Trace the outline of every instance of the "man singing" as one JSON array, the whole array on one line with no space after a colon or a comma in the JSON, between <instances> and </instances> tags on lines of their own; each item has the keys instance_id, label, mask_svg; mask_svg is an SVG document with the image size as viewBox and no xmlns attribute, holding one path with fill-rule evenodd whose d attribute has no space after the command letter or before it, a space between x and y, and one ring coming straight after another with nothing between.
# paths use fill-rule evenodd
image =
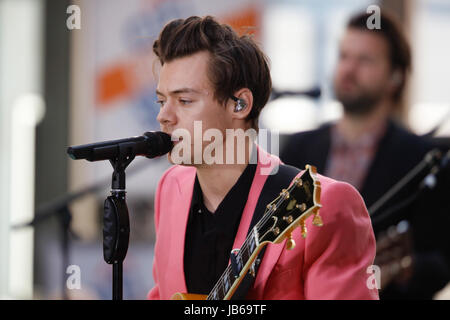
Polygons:
<instances>
[{"instance_id":1,"label":"man singing","mask_svg":"<svg viewBox=\"0 0 450 320\"><path fill-rule=\"evenodd\" d=\"M230 251L241 246L247 235L254 214L274 199L282 189L288 187L295 177L303 174L297 169L283 165L277 157L269 154L252 141L245 140L244 157L240 158L235 155L240 146L230 143L230 132L258 130L258 116L268 100L271 89L271 78L266 56L250 37L237 35L229 26L220 24L213 18L209 16L174 20L166 25L153 45L153 49L161 65L157 90L158 101L161 107L157 118L163 131L173 136L182 129L192 139L181 138L167 157L175 165L166 171L159 182L155 198L155 216L156 238L153 272L155 285L148 294L148 299L170 299L175 292L185 292L208 295L230 262ZM322 227L313 226L311 219L306 221L308 235L304 240L299 229L294 230L291 235L297 246L287 251L286 240L280 244L268 244L260 262L256 277L242 298L253 299L379 299L376 287L370 285L371 269L375 253L375 242L370 219L361 196L351 185L318 175L321 185ZM209 143L205 133L216 132L214 160L204 159ZM276 196L271 196L271 189L276 189ZM250 161L255 153L257 161ZM200 123L201 133L195 132L198 128ZM179 143L184 146L180 154Z\"/></svg>"}]
</instances>

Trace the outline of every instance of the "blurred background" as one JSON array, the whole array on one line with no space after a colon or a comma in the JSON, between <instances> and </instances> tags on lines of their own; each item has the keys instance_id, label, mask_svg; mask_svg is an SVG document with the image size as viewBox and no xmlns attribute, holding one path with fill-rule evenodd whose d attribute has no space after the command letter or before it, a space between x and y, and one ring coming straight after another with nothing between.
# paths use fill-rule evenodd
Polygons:
<instances>
[{"instance_id":1,"label":"blurred background","mask_svg":"<svg viewBox=\"0 0 450 320\"><path fill-rule=\"evenodd\" d=\"M407 109L401 121L416 134L425 134L438 127L433 137L446 144L450 135L450 92L447 82L450 71L450 2L446 0L345 0L339 1L325 0L85 0L0 0L0 299L111 299L111 266L104 262L102 247L102 219L104 199L109 195L112 169L108 162L73 161L66 154L67 146L140 135L146 131L158 130L155 85L154 58L151 47L160 30L169 20L194 15L214 15L222 22L231 24L238 32L251 32L270 59L274 87L278 90L307 91L319 87L321 94L317 99L306 96L282 97L268 103L260 117L261 127L279 131L282 145L283 137L294 132L313 129L328 121L339 118L342 113L341 106L334 100L331 81L337 56L338 41L349 16L374 4L394 12L404 28L412 45L414 67L407 95ZM130 213L131 231L130 245L124 265L124 299L143 299L153 284L152 270L154 234L153 219L153 197L158 180L169 164L163 159L136 159L127 170L127 201ZM71 265L79 266L80 286L69 291L67 284L73 274ZM436 294L435 299L450 298L445 290ZM34 220L33 226L12 228Z\"/></svg>"}]
</instances>

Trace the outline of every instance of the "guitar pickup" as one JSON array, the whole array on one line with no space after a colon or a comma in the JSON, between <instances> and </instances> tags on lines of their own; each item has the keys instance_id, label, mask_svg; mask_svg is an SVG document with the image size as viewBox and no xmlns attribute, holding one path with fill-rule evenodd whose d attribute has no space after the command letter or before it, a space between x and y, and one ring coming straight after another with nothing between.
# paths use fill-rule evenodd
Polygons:
<instances>
[{"instance_id":1,"label":"guitar pickup","mask_svg":"<svg viewBox=\"0 0 450 320\"><path fill-rule=\"evenodd\" d=\"M240 250L238 249L233 249L231 252L230 257L231 267L235 278L238 278L241 270L242 269L242 265L239 253Z\"/></svg>"}]
</instances>

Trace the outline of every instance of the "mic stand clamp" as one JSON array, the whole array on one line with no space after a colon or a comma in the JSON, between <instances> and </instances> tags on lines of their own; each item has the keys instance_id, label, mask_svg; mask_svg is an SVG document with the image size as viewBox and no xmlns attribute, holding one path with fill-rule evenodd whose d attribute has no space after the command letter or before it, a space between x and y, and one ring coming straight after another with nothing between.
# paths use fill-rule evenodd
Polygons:
<instances>
[{"instance_id":1,"label":"mic stand clamp","mask_svg":"<svg viewBox=\"0 0 450 320\"><path fill-rule=\"evenodd\" d=\"M105 262L113 265L113 281L112 296L113 300L123 300L123 263L128 249L130 229L129 216L126 202L125 179L125 169L134 158L134 156L121 156L115 159L109 159L114 169L112 176L112 186L111 195L107 197L104 203L103 228L103 252Z\"/></svg>"}]
</instances>

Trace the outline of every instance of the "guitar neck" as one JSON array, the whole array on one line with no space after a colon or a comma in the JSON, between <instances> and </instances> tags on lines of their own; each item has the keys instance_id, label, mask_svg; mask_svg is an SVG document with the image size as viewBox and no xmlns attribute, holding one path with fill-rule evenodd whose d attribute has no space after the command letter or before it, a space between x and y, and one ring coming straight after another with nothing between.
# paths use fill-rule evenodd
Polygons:
<instances>
[{"instance_id":1,"label":"guitar neck","mask_svg":"<svg viewBox=\"0 0 450 320\"><path fill-rule=\"evenodd\" d=\"M207 300L228 300L233 295L240 283L252 266L258 254L263 246L259 244L257 229L256 225L244 242L240 250L236 251L235 258L236 256L236 264L237 270L233 270L232 264L229 264L207 297Z\"/></svg>"}]
</instances>

